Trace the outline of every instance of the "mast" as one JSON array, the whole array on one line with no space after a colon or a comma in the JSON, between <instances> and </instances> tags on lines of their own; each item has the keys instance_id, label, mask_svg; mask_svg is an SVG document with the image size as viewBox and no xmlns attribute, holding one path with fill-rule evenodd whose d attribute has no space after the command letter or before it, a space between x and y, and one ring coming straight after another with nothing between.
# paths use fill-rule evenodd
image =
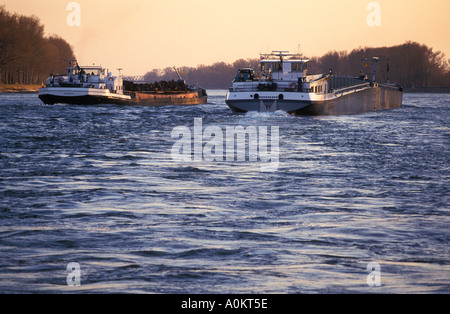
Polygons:
<instances>
[{"instance_id":1,"label":"mast","mask_svg":"<svg viewBox=\"0 0 450 314\"><path fill-rule=\"evenodd\" d=\"M185 80L184 80L178 70L174 65L173 68L177 75L179 79L178 82L184 84L186 84Z\"/></svg>"},{"instance_id":2,"label":"mast","mask_svg":"<svg viewBox=\"0 0 450 314\"><path fill-rule=\"evenodd\" d=\"M389 59L381 59L378 57L372 57L373 65L372 82L375 82L376 78L376 67L378 62L383 61L389 61ZM365 58L361 60L364 61L368 61L368 58Z\"/></svg>"},{"instance_id":3,"label":"mast","mask_svg":"<svg viewBox=\"0 0 450 314\"><path fill-rule=\"evenodd\" d=\"M174 65L173 68L177 75L179 79L179 80L183 80L183 79L180 74L178 70Z\"/></svg>"},{"instance_id":4,"label":"mast","mask_svg":"<svg viewBox=\"0 0 450 314\"><path fill-rule=\"evenodd\" d=\"M372 82L375 82L376 74L376 66L377 62L379 59L379 57L373 57L373 71Z\"/></svg>"}]
</instances>

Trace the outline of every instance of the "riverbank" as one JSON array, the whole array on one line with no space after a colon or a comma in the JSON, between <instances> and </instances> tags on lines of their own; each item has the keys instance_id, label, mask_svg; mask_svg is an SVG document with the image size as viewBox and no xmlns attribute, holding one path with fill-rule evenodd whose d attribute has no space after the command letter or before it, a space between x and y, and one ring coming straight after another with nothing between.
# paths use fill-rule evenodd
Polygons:
<instances>
[{"instance_id":1,"label":"riverbank","mask_svg":"<svg viewBox=\"0 0 450 314\"><path fill-rule=\"evenodd\" d=\"M34 85L12 84L0 84L0 93L37 93L41 85ZM426 88L405 88L404 91L406 93L450 93L450 87L430 87Z\"/></svg>"},{"instance_id":2,"label":"riverbank","mask_svg":"<svg viewBox=\"0 0 450 314\"><path fill-rule=\"evenodd\" d=\"M13 84L0 84L0 93L33 93L38 92L38 91L41 86L42 85L33 85Z\"/></svg>"}]
</instances>

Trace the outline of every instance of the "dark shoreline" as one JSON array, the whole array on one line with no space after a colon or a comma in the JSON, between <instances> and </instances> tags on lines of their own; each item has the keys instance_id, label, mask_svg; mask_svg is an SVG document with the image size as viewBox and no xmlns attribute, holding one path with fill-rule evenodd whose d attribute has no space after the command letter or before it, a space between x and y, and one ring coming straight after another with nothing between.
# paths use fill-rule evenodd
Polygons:
<instances>
[{"instance_id":1,"label":"dark shoreline","mask_svg":"<svg viewBox=\"0 0 450 314\"><path fill-rule=\"evenodd\" d=\"M31 94L38 93L37 89L36 91L18 90L20 91L8 91L0 90L0 94Z\"/></svg>"},{"instance_id":2,"label":"dark shoreline","mask_svg":"<svg viewBox=\"0 0 450 314\"><path fill-rule=\"evenodd\" d=\"M6 86L4 85L0 87L0 94L26 93L37 93L40 87L40 86L33 85L35 86L23 85L25 86L12 85L11 87L5 88ZM407 88L403 89L404 94L405 93L450 93L450 87L430 87L426 88ZM227 90L229 88L223 88L223 90Z\"/></svg>"},{"instance_id":3,"label":"dark shoreline","mask_svg":"<svg viewBox=\"0 0 450 314\"><path fill-rule=\"evenodd\" d=\"M8 85L10 84L0 84L0 93L37 93L41 85L28 85L14 84Z\"/></svg>"}]
</instances>

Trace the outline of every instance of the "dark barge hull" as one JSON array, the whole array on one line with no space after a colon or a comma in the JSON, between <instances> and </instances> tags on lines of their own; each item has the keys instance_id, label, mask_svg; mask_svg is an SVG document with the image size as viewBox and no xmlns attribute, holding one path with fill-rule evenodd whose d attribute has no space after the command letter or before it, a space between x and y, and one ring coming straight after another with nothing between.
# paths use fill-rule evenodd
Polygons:
<instances>
[{"instance_id":1,"label":"dark barge hull","mask_svg":"<svg viewBox=\"0 0 450 314\"><path fill-rule=\"evenodd\" d=\"M47 94L39 95L39 97L44 104L52 105L57 104L62 104L85 105L89 105L110 104L123 104L127 102L127 100L114 98L110 97L106 97L90 95L76 96L62 96Z\"/></svg>"},{"instance_id":2,"label":"dark barge hull","mask_svg":"<svg viewBox=\"0 0 450 314\"><path fill-rule=\"evenodd\" d=\"M206 91L202 90L202 91L178 93L178 92L153 93L139 92L125 92L124 94L130 95L131 99L116 98L112 96L87 95L73 96L56 95L51 93L41 94L39 96L43 103L50 105L61 103L62 104L85 105L113 104L120 105L152 106L181 105L190 105L207 104L207 96Z\"/></svg>"},{"instance_id":3,"label":"dark barge hull","mask_svg":"<svg viewBox=\"0 0 450 314\"><path fill-rule=\"evenodd\" d=\"M401 88L397 86L377 84L369 88L339 97L331 100L312 103L298 110L291 112L292 114L299 115L348 115L368 112L382 110L400 108L402 105L402 101L403 93Z\"/></svg>"},{"instance_id":4,"label":"dark barge hull","mask_svg":"<svg viewBox=\"0 0 450 314\"><path fill-rule=\"evenodd\" d=\"M376 83L366 88L358 90L341 96L338 94L336 98L320 101L292 101L281 99L264 103L260 100L237 101L238 103L232 100L227 100L227 104L233 112L240 113L244 113L248 111L241 108L258 108L257 111L267 111L284 110L293 115L306 115L310 116L321 115L349 115L381 110L400 108L402 105L403 92L401 87L395 85L381 84ZM242 106L243 102L247 104Z\"/></svg>"}]
</instances>

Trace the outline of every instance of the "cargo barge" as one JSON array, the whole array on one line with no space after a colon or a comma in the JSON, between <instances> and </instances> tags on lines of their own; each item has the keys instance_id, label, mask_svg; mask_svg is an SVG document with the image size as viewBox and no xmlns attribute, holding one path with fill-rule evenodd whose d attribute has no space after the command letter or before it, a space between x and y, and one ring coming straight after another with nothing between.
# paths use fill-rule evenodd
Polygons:
<instances>
[{"instance_id":1,"label":"cargo barge","mask_svg":"<svg viewBox=\"0 0 450 314\"><path fill-rule=\"evenodd\" d=\"M69 62L66 75L50 75L46 82L46 86L39 89L38 96L45 104L54 104L59 103L85 105L106 104L131 105L157 106L172 105L195 105L207 103L207 93L203 88L187 86L185 82L181 78L177 81L167 82L163 81L152 84L145 83L137 84L132 82L124 81L121 76L114 76L107 69L100 66L79 66L77 62L74 60Z\"/></svg>"},{"instance_id":2,"label":"cargo barge","mask_svg":"<svg viewBox=\"0 0 450 314\"><path fill-rule=\"evenodd\" d=\"M356 77L338 76L331 74L308 75L308 64L310 60L304 59L298 54L290 54L286 51L275 51L270 54L261 54L260 63L261 67L259 73L251 68L240 69L226 95L226 103L233 112L240 112L257 111L264 112L282 110L294 115L342 115L355 114L378 110L398 108L402 106L402 98L403 92L401 86L387 83L376 83L375 78L376 63L380 58L373 58L374 67L372 81L365 76Z\"/></svg>"},{"instance_id":3,"label":"cargo barge","mask_svg":"<svg viewBox=\"0 0 450 314\"><path fill-rule=\"evenodd\" d=\"M181 78L177 81L163 81L152 83L136 83L129 81L123 81L124 93L125 94L131 97L130 104L158 106L171 105L190 105L207 104L207 95L206 90L196 87L189 87Z\"/></svg>"}]
</instances>

